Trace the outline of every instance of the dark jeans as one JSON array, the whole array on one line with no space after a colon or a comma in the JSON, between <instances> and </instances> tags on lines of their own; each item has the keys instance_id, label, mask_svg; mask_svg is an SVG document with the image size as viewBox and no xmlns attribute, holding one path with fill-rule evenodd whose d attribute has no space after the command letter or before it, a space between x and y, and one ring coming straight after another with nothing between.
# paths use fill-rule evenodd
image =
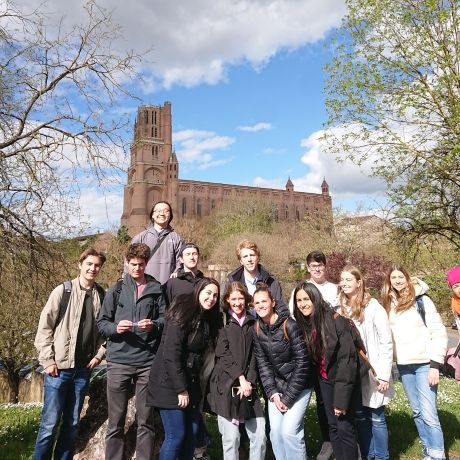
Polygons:
<instances>
[{"instance_id":1,"label":"dark jeans","mask_svg":"<svg viewBox=\"0 0 460 460\"><path fill-rule=\"evenodd\" d=\"M45 374L44 380L44 403L33 458L35 460L49 460L52 456L55 437L60 421L61 425L54 450L54 459L59 460L73 459L74 443L77 432L81 409L89 384L91 369L83 368L73 368L71 369L59 369L57 378Z\"/></svg>"},{"instance_id":2,"label":"dark jeans","mask_svg":"<svg viewBox=\"0 0 460 460\"><path fill-rule=\"evenodd\" d=\"M136 460L153 460L154 432L153 412L151 407L147 407L146 403L150 369L151 366L139 367L109 362L107 366L107 386L108 420L106 439L105 456L106 460L124 460L124 429L128 402L134 386L135 395L137 431L136 442Z\"/></svg>"},{"instance_id":3,"label":"dark jeans","mask_svg":"<svg viewBox=\"0 0 460 460\"><path fill-rule=\"evenodd\" d=\"M198 430L200 415L199 410L192 408L184 409L159 409L164 429L164 440L160 452L160 460L192 460L196 443L196 437Z\"/></svg>"},{"instance_id":4,"label":"dark jeans","mask_svg":"<svg viewBox=\"0 0 460 460\"><path fill-rule=\"evenodd\" d=\"M354 427L354 419L353 400L346 414L337 417L334 412L333 400L334 394L334 382L320 378L319 382L325 410L329 425L330 442L331 442L336 460L358 460L358 452L357 439ZM354 396L356 400L357 395Z\"/></svg>"}]
</instances>

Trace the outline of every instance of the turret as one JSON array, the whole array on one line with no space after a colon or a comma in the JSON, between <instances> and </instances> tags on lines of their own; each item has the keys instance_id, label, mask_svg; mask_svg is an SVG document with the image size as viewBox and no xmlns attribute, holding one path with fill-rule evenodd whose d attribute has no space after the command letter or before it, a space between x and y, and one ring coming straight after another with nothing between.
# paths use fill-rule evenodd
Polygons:
<instances>
[{"instance_id":1,"label":"turret","mask_svg":"<svg viewBox=\"0 0 460 460\"><path fill-rule=\"evenodd\" d=\"M289 177L285 187L287 192L293 192L294 190L294 185L290 178L291 177Z\"/></svg>"},{"instance_id":2,"label":"turret","mask_svg":"<svg viewBox=\"0 0 460 460\"><path fill-rule=\"evenodd\" d=\"M321 185L322 194L325 195L329 195L329 187L324 177L322 184Z\"/></svg>"}]
</instances>

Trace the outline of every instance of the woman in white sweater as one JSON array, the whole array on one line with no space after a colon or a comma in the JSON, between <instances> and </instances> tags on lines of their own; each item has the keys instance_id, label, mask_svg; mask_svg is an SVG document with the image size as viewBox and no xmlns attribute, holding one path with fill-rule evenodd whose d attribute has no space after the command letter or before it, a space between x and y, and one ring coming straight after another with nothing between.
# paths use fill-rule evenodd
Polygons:
<instances>
[{"instance_id":1,"label":"woman in white sweater","mask_svg":"<svg viewBox=\"0 0 460 460\"><path fill-rule=\"evenodd\" d=\"M422 443L424 460L433 459L445 459L443 435L438 415L436 399L439 380L439 369L444 360L447 347L447 333L435 306L432 301L425 293L429 287L422 281L411 277L405 268L394 264L385 277L382 293L383 304L389 316L393 339L394 349L394 354L403 386L413 410L413 417Z\"/></svg>"},{"instance_id":2,"label":"woman in white sweater","mask_svg":"<svg viewBox=\"0 0 460 460\"><path fill-rule=\"evenodd\" d=\"M384 409L394 395L394 389L391 374L393 355L393 350L391 334L388 318L384 309L367 291L364 279L359 269L353 266L346 266L341 273L339 288L339 313L352 320L358 329L367 351L367 355L375 373L369 371L369 375L361 379L362 403L356 410L356 420L359 444L362 458L389 460L388 441L388 431L385 418Z\"/></svg>"}]
</instances>

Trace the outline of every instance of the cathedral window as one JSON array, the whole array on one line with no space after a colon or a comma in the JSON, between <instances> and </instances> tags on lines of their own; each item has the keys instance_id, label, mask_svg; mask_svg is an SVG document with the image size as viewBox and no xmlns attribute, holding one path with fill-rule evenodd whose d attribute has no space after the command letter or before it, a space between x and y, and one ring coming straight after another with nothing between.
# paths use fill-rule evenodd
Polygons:
<instances>
[{"instance_id":1,"label":"cathedral window","mask_svg":"<svg viewBox=\"0 0 460 460\"><path fill-rule=\"evenodd\" d=\"M289 210L288 205L285 205L285 219L289 219Z\"/></svg>"},{"instance_id":2,"label":"cathedral window","mask_svg":"<svg viewBox=\"0 0 460 460\"><path fill-rule=\"evenodd\" d=\"M183 198L182 203L182 217L185 217L187 213L187 207L186 198Z\"/></svg>"},{"instance_id":3,"label":"cathedral window","mask_svg":"<svg viewBox=\"0 0 460 460\"><path fill-rule=\"evenodd\" d=\"M199 219L202 215L202 210L201 201L199 198L197 201L197 217L199 217Z\"/></svg>"}]
</instances>

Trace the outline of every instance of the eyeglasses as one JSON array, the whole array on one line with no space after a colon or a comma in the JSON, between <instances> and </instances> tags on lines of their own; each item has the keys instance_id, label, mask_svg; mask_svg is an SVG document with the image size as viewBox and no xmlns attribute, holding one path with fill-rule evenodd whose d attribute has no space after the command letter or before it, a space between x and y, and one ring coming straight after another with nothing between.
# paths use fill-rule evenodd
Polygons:
<instances>
[{"instance_id":1,"label":"eyeglasses","mask_svg":"<svg viewBox=\"0 0 460 460\"><path fill-rule=\"evenodd\" d=\"M168 209L163 209L165 210L159 209L155 210L154 210L152 214L158 214L162 213L166 215L169 215L170 214L170 210Z\"/></svg>"},{"instance_id":2,"label":"eyeglasses","mask_svg":"<svg viewBox=\"0 0 460 460\"><path fill-rule=\"evenodd\" d=\"M323 264L312 264L308 265L308 268L313 271L322 271L325 267L325 265Z\"/></svg>"}]
</instances>

